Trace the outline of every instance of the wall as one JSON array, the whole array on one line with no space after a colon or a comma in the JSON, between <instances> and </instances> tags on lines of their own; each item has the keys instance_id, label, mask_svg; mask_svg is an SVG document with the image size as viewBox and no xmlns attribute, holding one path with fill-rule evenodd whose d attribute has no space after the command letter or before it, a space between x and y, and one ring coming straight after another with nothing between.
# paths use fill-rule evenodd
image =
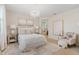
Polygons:
<instances>
[{"instance_id":1,"label":"wall","mask_svg":"<svg viewBox=\"0 0 79 59\"><path fill-rule=\"evenodd\" d=\"M21 19L26 19L26 16L24 15L18 14L7 10L7 17L6 15L7 19L7 26L13 24L17 25L20 18Z\"/></svg>"},{"instance_id":2,"label":"wall","mask_svg":"<svg viewBox=\"0 0 79 59\"><path fill-rule=\"evenodd\" d=\"M67 12L65 12L61 14L58 14L62 16L63 16L64 24L64 32L72 32L79 33L79 24L78 26L79 22L79 8L73 10L71 10Z\"/></svg>"},{"instance_id":3,"label":"wall","mask_svg":"<svg viewBox=\"0 0 79 59\"><path fill-rule=\"evenodd\" d=\"M23 19L21 20L30 20L30 19L34 21L34 23L38 25L39 23L40 25L39 21L40 23L40 18L34 18L27 15L25 15L17 13L10 11L7 10L7 25L9 25L13 24L17 25L19 21L19 20Z\"/></svg>"},{"instance_id":4,"label":"wall","mask_svg":"<svg viewBox=\"0 0 79 59\"><path fill-rule=\"evenodd\" d=\"M79 22L79 9L74 9L76 10L71 10L71 11L63 14L64 22L64 32L72 32L79 33L79 24L78 26Z\"/></svg>"},{"instance_id":5,"label":"wall","mask_svg":"<svg viewBox=\"0 0 79 59\"><path fill-rule=\"evenodd\" d=\"M79 34L79 8L71 10L70 10L63 13L52 16L52 17L49 21L57 20L57 17L59 19L63 19L64 21L64 32L74 32ZM49 35L53 37L53 28L52 30L51 26L52 28L54 26L52 24L54 23L51 23L50 22L51 28L50 25L49 28L50 28L49 32L52 32L51 34L49 33Z\"/></svg>"}]
</instances>

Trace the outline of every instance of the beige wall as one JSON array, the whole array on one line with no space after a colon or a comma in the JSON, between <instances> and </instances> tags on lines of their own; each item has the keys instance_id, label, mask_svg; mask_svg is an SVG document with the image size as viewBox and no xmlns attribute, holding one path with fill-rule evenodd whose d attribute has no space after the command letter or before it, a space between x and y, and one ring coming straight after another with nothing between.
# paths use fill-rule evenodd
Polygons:
<instances>
[{"instance_id":1,"label":"beige wall","mask_svg":"<svg viewBox=\"0 0 79 59\"><path fill-rule=\"evenodd\" d=\"M78 26L79 22L79 8L77 9L71 10L67 12L65 12L61 14L57 15L60 16L58 15L63 16L64 24L64 32L72 32L79 33L79 24Z\"/></svg>"},{"instance_id":2,"label":"beige wall","mask_svg":"<svg viewBox=\"0 0 79 59\"><path fill-rule=\"evenodd\" d=\"M70 10L66 12L52 16L49 21L58 20L56 19L61 19L62 20L63 18L64 22L64 32L72 32L79 33L79 8L71 10ZM49 35L53 37L53 28L52 30L53 24L52 26L53 23L54 22L50 23L48 24L50 24L49 29L50 27L49 34ZM52 32L52 33L51 34L51 32Z\"/></svg>"},{"instance_id":3,"label":"beige wall","mask_svg":"<svg viewBox=\"0 0 79 59\"><path fill-rule=\"evenodd\" d=\"M17 25L19 21L19 20L23 19L24 20L29 20L30 19L34 21L34 23L38 25L39 23L40 25L39 21L40 23L40 18L33 18L33 17L21 14L10 11L7 10L7 25L16 24Z\"/></svg>"},{"instance_id":4,"label":"beige wall","mask_svg":"<svg viewBox=\"0 0 79 59\"><path fill-rule=\"evenodd\" d=\"M72 10L66 13L62 14L64 19L64 31L67 32L72 32L79 33L79 24L78 26L79 22L79 9L75 9L73 10Z\"/></svg>"},{"instance_id":5,"label":"beige wall","mask_svg":"<svg viewBox=\"0 0 79 59\"><path fill-rule=\"evenodd\" d=\"M15 24L16 26L18 23L19 19L26 19L26 16L24 15L18 14L7 10L7 25Z\"/></svg>"}]
</instances>

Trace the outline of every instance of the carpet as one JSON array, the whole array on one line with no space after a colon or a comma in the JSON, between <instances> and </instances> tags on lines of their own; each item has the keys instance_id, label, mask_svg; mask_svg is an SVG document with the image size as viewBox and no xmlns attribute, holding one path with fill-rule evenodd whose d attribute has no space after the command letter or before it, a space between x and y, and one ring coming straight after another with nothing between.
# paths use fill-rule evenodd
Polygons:
<instances>
[{"instance_id":1,"label":"carpet","mask_svg":"<svg viewBox=\"0 0 79 59\"><path fill-rule=\"evenodd\" d=\"M62 48L60 48L55 44L49 43L49 41L46 45L41 47L37 49L34 49L30 51L24 52L20 51L17 43L10 44L4 52L2 52L2 55L50 55L55 52L61 49Z\"/></svg>"}]
</instances>

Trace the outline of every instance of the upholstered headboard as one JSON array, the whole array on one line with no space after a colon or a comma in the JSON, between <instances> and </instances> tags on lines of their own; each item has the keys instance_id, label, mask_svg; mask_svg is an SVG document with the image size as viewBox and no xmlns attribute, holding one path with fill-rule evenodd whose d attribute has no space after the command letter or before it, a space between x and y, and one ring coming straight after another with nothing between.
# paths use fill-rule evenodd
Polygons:
<instances>
[{"instance_id":1,"label":"upholstered headboard","mask_svg":"<svg viewBox=\"0 0 79 59\"><path fill-rule=\"evenodd\" d=\"M24 20L23 21L21 20L18 25L18 33L21 34L31 34L39 32L39 26L36 26L33 21L34 20L26 20L28 21Z\"/></svg>"},{"instance_id":2,"label":"upholstered headboard","mask_svg":"<svg viewBox=\"0 0 79 59\"><path fill-rule=\"evenodd\" d=\"M35 31L33 26L18 26L18 34L33 34Z\"/></svg>"}]
</instances>

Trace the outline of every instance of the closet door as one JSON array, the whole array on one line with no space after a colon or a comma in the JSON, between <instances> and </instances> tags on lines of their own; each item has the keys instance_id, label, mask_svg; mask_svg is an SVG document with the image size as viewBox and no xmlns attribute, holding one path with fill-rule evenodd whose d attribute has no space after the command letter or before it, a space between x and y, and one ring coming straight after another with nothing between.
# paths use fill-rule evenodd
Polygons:
<instances>
[{"instance_id":1,"label":"closet door","mask_svg":"<svg viewBox=\"0 0 79 59\"><path fill-rule=\"evenodd\" d=\"M54 22L54 34L57 35L61 34L62 36L62 21L60 20L58 20Z\"/></svg>"},{"instance_id":2,"label":"closet door","mask_svg":"<svg viewBox=\"0 0 79 59\"><path fill-rule=\"evenodd\" d=\"M3 9L0 5L0 38L2 33L2 29L3 25L2 27L3 17Z\"/></svg>"},{"instance_id":3,"label":"closet door","mask_svg":"<svg viewBox=\"0 0 79 59\"><path fill-rule=\"evenodd\" d=\"M6 17L5 10L5 5L0 5L0 50L4 50L7 44L6 45L7 40L6 36L7 38L6 33L6 19L5 15Z\"/></svg>"},{"instance_id":4,"label":"closet door","mask_svg":"<svg viewBox=\"0 0 79 59\"><path fill-rule=\"evenodd\" d=\"M56 16L54 20L54 35L59 36L59 35L63 35L64 33L64 23L63 16Z\"/></svg>"},{"instance_id":5,"label":"closet door","mask_svg":"<svg viewBox=\"0 0 79 59\"><path fill-rule=\"evenodd\" d=\"M3 18L2 13L3 13L1 5L0 6L0 49L1 51L1 47L2 35L2 26L3 28L2 23Z\"/></svg>"}]
</instances>

